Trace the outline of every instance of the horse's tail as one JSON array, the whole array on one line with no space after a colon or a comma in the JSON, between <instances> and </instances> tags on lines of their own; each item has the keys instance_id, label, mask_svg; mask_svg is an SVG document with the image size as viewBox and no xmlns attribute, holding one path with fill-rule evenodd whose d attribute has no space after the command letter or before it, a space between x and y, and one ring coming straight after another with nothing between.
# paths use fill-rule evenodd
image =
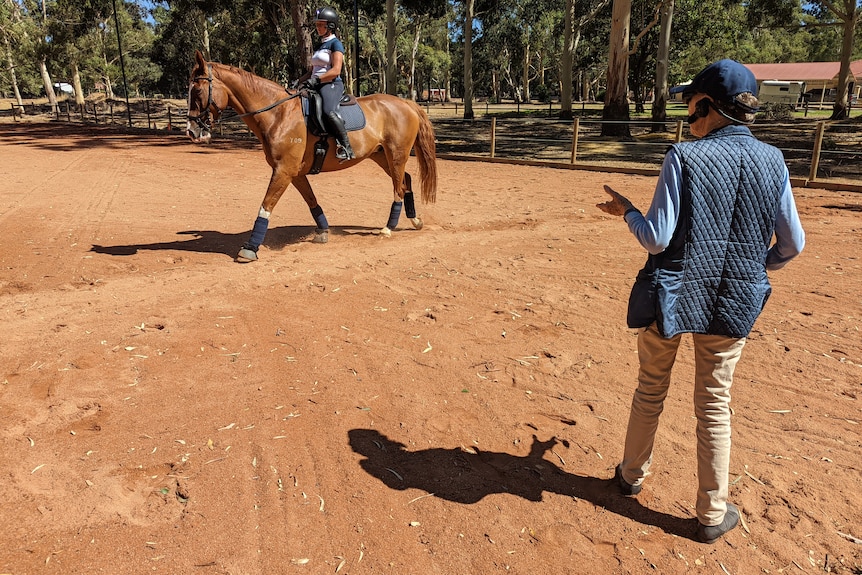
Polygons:
<instances>
[{"instance_id":1,"label":"horse's tail","mask_svg":"<svg viewBox=\"0 0 862 575\"><path fill-rule=\"evenodd\" d=\"M414 107L419 119L419 130L414 145L414 149L419 165L419 174L421 182L421 198L424 203L434 203L436 199L437 182L436 149L434 129L425 111L417 104L411 100L407 100Z\"/></svg>"}]
</instances>

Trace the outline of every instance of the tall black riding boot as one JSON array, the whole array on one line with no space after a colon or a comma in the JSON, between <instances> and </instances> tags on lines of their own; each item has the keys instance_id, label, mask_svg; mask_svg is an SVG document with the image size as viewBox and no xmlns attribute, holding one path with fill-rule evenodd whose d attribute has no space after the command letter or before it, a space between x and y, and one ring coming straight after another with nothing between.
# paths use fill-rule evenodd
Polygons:
<instances>
[{"instance_id":1,"label":"tall black riding boot","mask_svg":"<svg viewBox=\"0 0 862 575\"><path fill-rule=\"evenodd\" d=\"M338 148L336 151L336 158L343 161L350 160L355 158L344 122L340 115L335 111L331 111L328 115L329 124L333 132L338 144Z\"/></svg>"}]
</instances>

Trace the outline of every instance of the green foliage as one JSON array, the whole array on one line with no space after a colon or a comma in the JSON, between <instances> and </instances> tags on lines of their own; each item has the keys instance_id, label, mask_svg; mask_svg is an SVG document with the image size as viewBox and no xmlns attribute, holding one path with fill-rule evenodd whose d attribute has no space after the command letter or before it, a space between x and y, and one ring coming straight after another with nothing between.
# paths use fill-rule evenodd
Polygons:
<instances>
[{"instance_id":1,"label":"green foliage","mask_svg":"<svg viewBox=\"0 0 862 575\"><path fill-rule=\"evenodd\" d=\"M539 102L546 103L550 101L550 91L546 84L539 84L534 91L534 96Z\"/></svg>"},{"instance_id":2,"label":"green foliage","mask_svg":"<svg viewBox=\"0 0 862 575\"><path fill-rule=\"evenodd\" d=\"M158 93L184 97L194 50L208 50L208 57L243 68L284 83L305 73L305 55L301 54L291 11L295 5L307 22L320 3L305 0L159 0L146 12L136 0L116 0L130 95ZM820 0L803 4L797 0L675 0L669 75L670 86L687 80L716 57L732 57L744 62L835 61L840 55L842 35L841 20ZM69 81L77 68L87 93L107 79L120 93L121 75L112 0L0 0L0 50L8 44L19 87L26 98L42 93L37 60L43 56L54 81ZM559 92L564 0L475 0L474 38L472 47L474 96L498 101L531 99L545 103ZM397 0L396 32L397 93L404 95L412 85L420 95L427 88L448 88L455 97L463 94L463 0ZM358 0L359 22L354 21L353 0L326 1L341 15L340 35L347 49L351 78L354 58L358 58L362 94L381 90L386 54L385 1ZM583 24L574 58L572 78L576 100L587 90L600 101L605 87L611 9L610 1L595 19ZM649 104L655 75L658 29L657 25L642 36L629 59L629 86L637 101ZM651 24L656 6L653 0L632 0L631 39ZM576 19L592 12L598 0L581 0L575 3ZM11 94L12 78L6 65L0 73L0 93ZM857 25L853 57L862 59L862 25ZM353 39L358 29L358 54Z\"/></svg>"}]
</instances>

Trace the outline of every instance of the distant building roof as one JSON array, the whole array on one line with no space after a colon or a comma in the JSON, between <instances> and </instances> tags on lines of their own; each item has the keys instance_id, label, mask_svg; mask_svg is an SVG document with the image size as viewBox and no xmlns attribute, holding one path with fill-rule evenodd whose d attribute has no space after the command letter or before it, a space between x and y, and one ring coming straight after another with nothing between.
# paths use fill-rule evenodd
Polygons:
<instances>
[{"instance_id":1,"label":"distant building roof","mask_svg":"<svg viewBox=\"0 0 862 575\"><path fill-rule=\"evenodd\" d=\"M744 64L752 71L758 81L771 80L817 82L828 82L836 80L840 70L840 62L809 62L805 63ZM851 62L851 81L857 81L862 80L862 60Z\"/></svg>"}]
</instances>

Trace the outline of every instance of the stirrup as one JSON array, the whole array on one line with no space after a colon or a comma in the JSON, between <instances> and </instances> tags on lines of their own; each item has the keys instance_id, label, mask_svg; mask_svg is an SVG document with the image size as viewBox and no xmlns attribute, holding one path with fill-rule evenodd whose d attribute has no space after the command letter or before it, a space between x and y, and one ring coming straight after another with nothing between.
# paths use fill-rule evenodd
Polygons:
<instances>
[{"instance_id":1,"label":"stirrup","mask_svg":"<svg viewBox=\"0 0 862 575\"><path fill-rule=\"evenodd\" d=\"M356 158L351 149L346 148L339 143L338 142L335 157L342 161L348 161Z\"/></svg>"}]
</instances>

